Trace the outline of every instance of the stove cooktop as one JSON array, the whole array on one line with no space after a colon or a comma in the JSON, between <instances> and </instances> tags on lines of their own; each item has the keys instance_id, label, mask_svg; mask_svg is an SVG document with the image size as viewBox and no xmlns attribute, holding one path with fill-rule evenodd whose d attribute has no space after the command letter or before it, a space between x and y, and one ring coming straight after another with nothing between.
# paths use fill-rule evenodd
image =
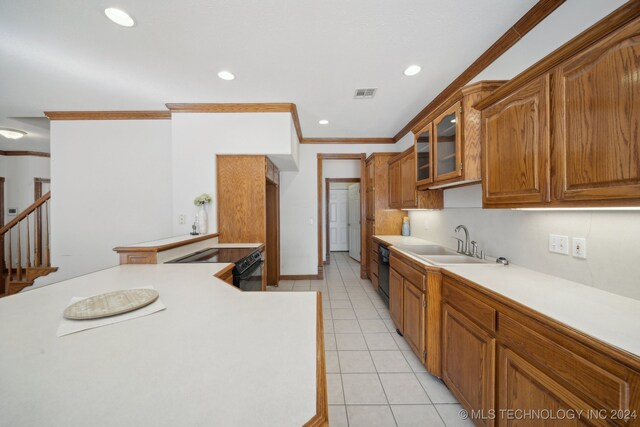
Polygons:
<instances>
[{"instance_id":1,"label":"stove cooktop","mask_svg":"<svg viewBox=\"0 0 640 427\"><path fill-rule=\"evenodd\" d=\"M258 250L257 248L209 248L166 262L169 263L232 263L237 264L242 260Z\"/></svg>"}]
</instances>

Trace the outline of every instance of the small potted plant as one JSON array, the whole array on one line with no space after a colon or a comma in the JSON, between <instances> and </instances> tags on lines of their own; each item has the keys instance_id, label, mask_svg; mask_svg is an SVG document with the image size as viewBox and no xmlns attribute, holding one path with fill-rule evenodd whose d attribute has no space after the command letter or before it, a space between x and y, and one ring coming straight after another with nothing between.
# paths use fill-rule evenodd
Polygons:
<instances>
[{"instance_id":1,"label":"small potted plant","mask_svg":"<svg viewBox=\"0 0 640 427\"><path fill-rule=\"evenodd\" d=\"M212 199L211 195L204 193L194 199L194 204L198 209L196 216L196 222L198 226L198 234L207 234L208 222L207 215L205 205L211 203Z\"/></svg>"}]
</instances>

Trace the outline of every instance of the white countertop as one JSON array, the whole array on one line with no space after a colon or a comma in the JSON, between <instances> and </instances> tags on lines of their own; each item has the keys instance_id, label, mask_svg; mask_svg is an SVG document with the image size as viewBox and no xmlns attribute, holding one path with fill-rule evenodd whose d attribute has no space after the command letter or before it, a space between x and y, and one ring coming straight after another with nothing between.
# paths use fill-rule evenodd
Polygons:
<instances>
[{"instance_id":1,"label":"white countertop","mask_svg":"<svg viewBox=\"0 0 640 427\"><path fill-rule=\"evenodd\" d=\"M225 264L158 264L154 265L124 265L0 299L0 425L39 426L110 426L141 425L302 426L316 413L316 292L285 293L242 292L213 277ZM63 311L73 296L87 296L109 291L150 285L156 288L168 309L148 316L58 338L56 332Z\"/></svg>"},{"instance_id":2,"label":"white countertop","mask_svg":"<svg viewBox=\"0 0 640 427\"><path fill-rule=\"evenodd\" d=\"M640 357L640 301L601 290L593 287L552 276L511 264L507 266L481 265L467 265L443 266L441 268L539 312L544 315L602 341ZM414 237L392 236L376 236L375 237L392 245L423 245L436 243ZM428 266L432 266L404 251L400 252Z\"/></svg>"},{"instance_id":3,"label":"white countertop","mask_svg":"<svg viewBox=\"0 0 640 427\"><path fill-rule=\"evenodd\" d=\"M192 235L188 234L186 235L182 235L151 241L125 245L121 246L129 248L142 247L140 248L149 247L163 246L165 245L197 239L198 239L206 235ZM218 235L215 233L211 233L207 235L209 235L211 239L216 238Z\"/></svg>"}]
</instances>

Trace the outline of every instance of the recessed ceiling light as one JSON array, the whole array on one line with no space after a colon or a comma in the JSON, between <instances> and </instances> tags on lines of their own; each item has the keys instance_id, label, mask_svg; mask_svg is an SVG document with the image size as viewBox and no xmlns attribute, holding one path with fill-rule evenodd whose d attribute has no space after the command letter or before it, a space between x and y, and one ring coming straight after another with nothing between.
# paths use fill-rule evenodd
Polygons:
<instances>
[{"instance_id":1,"label":"recessed ceiling light","mask_svg":"<svg viewBox=\"0 0 640 427\"><path fill-rule=\"evenodd\" d=\"M226 80L228 81L233 80L235 79L235 75L228 71L225 70L221 71L217 74L220 79Z\"/></svg>"},{"instance_id":2,"label":"recessed ceiling light","mask_svg":"<svg viewBox=\"0 0 640 427\"><path fill-rule=\"evenodd\" d=\"M107 17L112 21L117 24L126 27L134 27L135 23L134 19L128 14L120 9L114 8L106 8L104 12Z\"/></svg>"},{"instance_id":3,"label":"recessed ceiling light","mask_svg":"<svg viewBox=\"0 0 640 427\"><path fill-rule=\"evenodd\" d=\"M411 65L404 70L404 75L407 76L413 76L417 74L421 71L422 68L418 65Z\"/></svg>"},{"instance_id":4,"label":"recessed ceiling light","mask_svg":"<svg viewBox=\"0 0 640 427\"><path fill-rule=\"evenodd\" d=\"M0 135L1 135L6 138L11 139L19 139L25 136L26 132L18 130L6 128L0 128Z\"/></svg>"},{"instance_id":5,"label":"recessed ceiling light","mask_svg":"<svg viewBox=\"0 0 640 427\"><path fill-rule=\"evenodd\" d=\"M320 119L318 123L322 125L326 125L329 124L329 121L325 119L322 119L321 121Z\"/></svg>"}]
</instances>

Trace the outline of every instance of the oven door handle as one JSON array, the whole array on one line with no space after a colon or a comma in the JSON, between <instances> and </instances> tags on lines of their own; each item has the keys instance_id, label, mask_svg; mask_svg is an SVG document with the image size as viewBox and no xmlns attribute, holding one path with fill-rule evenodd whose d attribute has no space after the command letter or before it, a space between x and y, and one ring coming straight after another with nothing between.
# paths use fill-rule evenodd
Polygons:
<instances>
[{"instance_id":1,"label":"oven door handle","mask_svg":"<svg viewBox=\"0 0 640 427\"><path fill-rule=\"evenodd\" d=\"M255 263L248 269L239 275L238 278L241 280L245 280L251 277L252 273L256 270L262 265L263 261L264 260L260 260Z\"/></svg>"}]
</instances>

